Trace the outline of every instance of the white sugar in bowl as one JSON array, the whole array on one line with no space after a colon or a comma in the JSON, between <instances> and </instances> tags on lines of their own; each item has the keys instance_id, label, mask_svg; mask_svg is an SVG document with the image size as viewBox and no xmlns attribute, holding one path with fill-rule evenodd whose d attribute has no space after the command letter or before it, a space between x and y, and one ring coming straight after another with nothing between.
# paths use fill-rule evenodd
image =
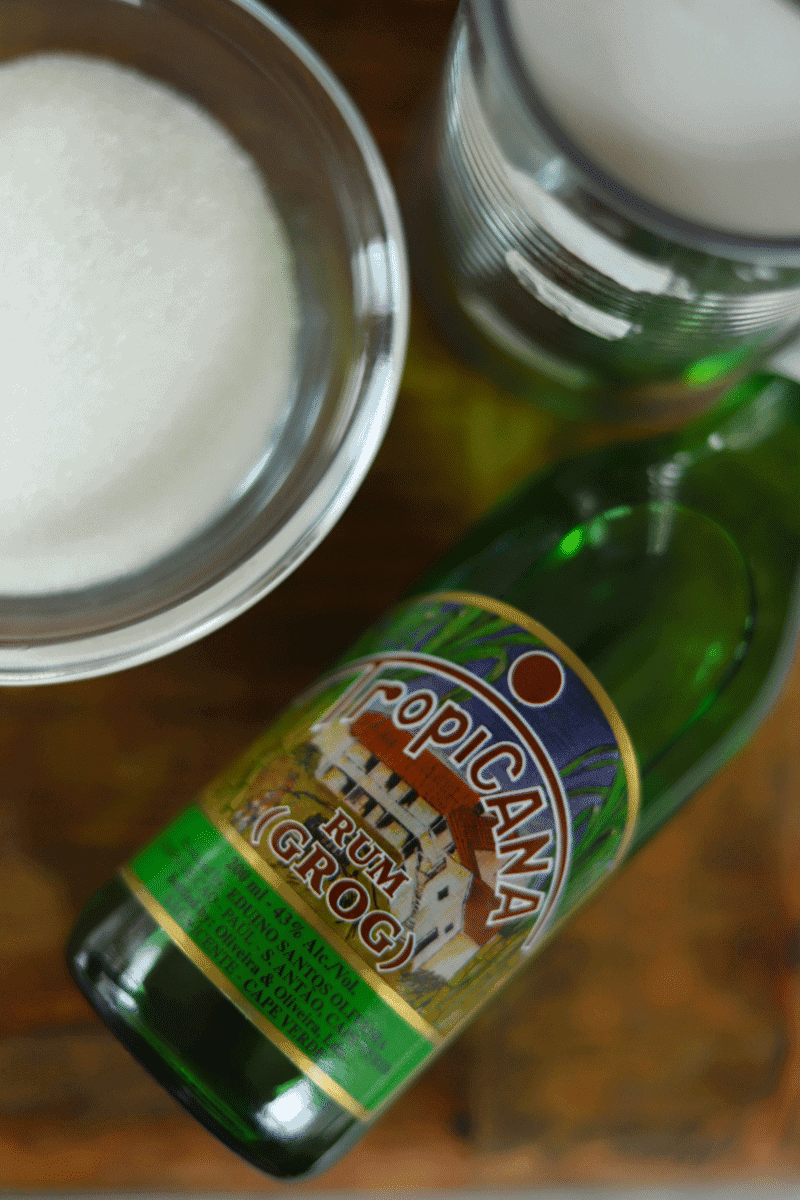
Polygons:
<instances>
[{"instance_id":1,"label":"white sugar in bowl","mask_svg":"<svg viewBox=\"0 0 800 1200\"><path fill-rule=\"evenodd\" d=\"M386 431L403 366L409 306L403 235L394 195L378 151L354 106L315 54L271 12L247 0L0 0L3 40L0 65L0 233L0 349L4 363L0 400L0 683L54 683L114 671L172 652L224 624L276 586L325 536L360 484Z\"/></svg>"}]
</instances>

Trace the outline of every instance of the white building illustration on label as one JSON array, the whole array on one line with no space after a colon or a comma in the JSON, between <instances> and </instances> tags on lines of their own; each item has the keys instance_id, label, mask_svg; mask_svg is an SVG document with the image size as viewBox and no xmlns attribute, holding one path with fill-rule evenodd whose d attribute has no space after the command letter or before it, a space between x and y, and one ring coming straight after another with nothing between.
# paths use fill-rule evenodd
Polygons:
<instances>
[{"instance_id":1,"label":"white building illustration on label","mask_svg":"<svg viewBox=\"0 0 800 1200\"><path fill-rule=\"evenodd\" d=\"M431 751L425 750L415 759L402 753L409 736L396 728L388 716L368 710L351 723L335 720L316 730L311 744L321 754L314 776L396 850L403 869L409 878L390 899L390 912L408 929L414 931L416 942L410 969L424 967L448 981L497 933L485 923L496 902L494 887L498 866L492 833L494 821L484 810L479 797Z\"/></svg>"}]
</instances>

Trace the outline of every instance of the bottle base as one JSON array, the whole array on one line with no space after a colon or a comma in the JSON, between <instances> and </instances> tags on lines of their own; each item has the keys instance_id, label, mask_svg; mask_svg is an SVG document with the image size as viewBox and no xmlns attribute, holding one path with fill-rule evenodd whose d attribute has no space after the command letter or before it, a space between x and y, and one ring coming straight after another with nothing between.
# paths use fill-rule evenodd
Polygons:
<instances>
[{"instance_id":1,"label":"bottle base","mask_svg":"<svg viewBox=\"0 0 800 1200\"><path fill-rule=\"evenodd\" d=\"M275 1178L301 1181L321 1173L345 1153L366 1128L321 1092L229 1002L159 929L120 879L115 879L100 891L85 908L71 936L66 951L68 971L88 1003L134 1058L205 1128L249 1164Z\"/></svg>"}]
</instances>

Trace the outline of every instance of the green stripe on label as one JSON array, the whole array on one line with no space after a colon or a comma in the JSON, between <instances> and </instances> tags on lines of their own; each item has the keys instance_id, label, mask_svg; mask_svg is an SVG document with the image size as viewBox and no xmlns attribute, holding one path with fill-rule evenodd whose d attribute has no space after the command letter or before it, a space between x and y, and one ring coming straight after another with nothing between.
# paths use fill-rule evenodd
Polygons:
<instances>
[{"instance_id":1,"label":"green stripe on label","mask_svg":"<svg viewBox=\"0 0 800 1200\"><path fill-rule=\"evenodd\" d=\"M192 806L132 861L132 871L201 952L206 955L257 1012L368 1111L381 1105L432 1052L432 1046L373 991L331 946L224 839L200 810Z\"/></svg>"}]
</instances>

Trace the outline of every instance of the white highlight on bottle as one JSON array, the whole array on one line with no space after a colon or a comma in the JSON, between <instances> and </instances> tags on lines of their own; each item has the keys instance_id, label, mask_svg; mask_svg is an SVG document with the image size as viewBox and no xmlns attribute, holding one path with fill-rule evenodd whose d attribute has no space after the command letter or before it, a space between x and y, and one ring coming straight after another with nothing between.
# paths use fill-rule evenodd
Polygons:
<instances>
[{"instance_id":1,"label":"white highlight on bottle","mask_svg":"<svg viewBox=\"0 0 800 1200\"><path fill-rule=\"evenodd\" d=\"M91 585L143 568L196 534L234 500L265 458L291 404L298 318L292 261L278 217L252 159L208 113L164 85L129 69L78 55L49 54L12 61L0 70L0 592L42 593Z\"/></svg>"},{"instance_id":2,"label":"white highlight on bottle","mask_svg":"<svg viewBox=\"0 0 800 1200\"><path fill-rule=\"evenodd\" d=\"M800 9L790 0L506 0L512 28L538 90L565 132L600 165L642 197L674 213L716 228L756 235L800 236Z\"/></svg>"}]
</instances>

